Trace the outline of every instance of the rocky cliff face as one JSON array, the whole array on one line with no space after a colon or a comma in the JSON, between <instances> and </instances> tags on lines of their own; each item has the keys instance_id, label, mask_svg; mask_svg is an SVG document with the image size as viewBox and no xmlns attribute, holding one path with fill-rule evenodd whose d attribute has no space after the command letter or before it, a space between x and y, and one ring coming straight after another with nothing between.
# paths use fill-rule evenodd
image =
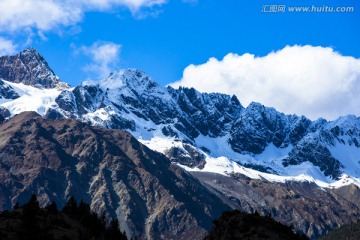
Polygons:
<instances>
[{"instance_id":1,"label":"rocky cliff face","mask_svg":"<svg viewBox=\"0 0 360 240\"><path fill-rule=\"evenodd\" d=\"M52 71L45 60L34 48L29 48L16 55L12 56L4 56L0 57L0 79L16 83L22 83L26 85L30 85L42 88L67 88L69 85L60 81L59 77Z\"/></svg>"},{"instance_id":2,"label":"rocky cliff face","mask_svg":"<svg viewBox=\"0 0 360 240\"><path fill-rule=\"evenodd\" d=\"M39 196L39 200L42 205L54 200L61 208L70 195L90 203L92 209L100 213L104 210L111 217L119 217L121 228L126 230L127 234L142 239L200 239L211 226L211 220L219 216L223 210L229 209L219 198L212 194L194 178L182 169L172 164L164 155L154 152L140 143L128 133L121 130L111 130L89 126L75 120L45 120L35 113L31 112L25 112L10 119L0 125L0 189L1 193L0 206L2 210L11 208L17 201L24 203L33 192Z\"/></svg>"}]
</instances>

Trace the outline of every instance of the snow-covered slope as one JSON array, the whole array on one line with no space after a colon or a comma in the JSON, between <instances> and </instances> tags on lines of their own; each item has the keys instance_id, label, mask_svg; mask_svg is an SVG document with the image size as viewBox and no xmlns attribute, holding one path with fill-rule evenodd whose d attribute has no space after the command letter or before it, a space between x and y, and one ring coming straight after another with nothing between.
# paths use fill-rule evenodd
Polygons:
<instances>
[{"instance_id":1,"label":"snow-covered slope","mask_svg":"<svg viewBox=\"0 0 360 240\"><path fill-rule=\"evenodd\" d=\"M0 80L0 84L3 83L7 85L11 91L15 93L16 99L6 97L0 98L0 106L8 110L11 116L27 111L33 111L37 112L43 116L48 110L56 106L55 100L62 91L56 88L48 89L41 89L36 87L25 85L22 83L14 83Z\"/></svg>"},{"instance_id":2,"label":"snow-covered slope","mask_svg":"<svg viewBox=\"0 0 360 240\"><path fill-rule=\"evenodd\" d=\"M261 179L272 182L280 182L295 181L302 182L304 181L316 183L319 187L330 188L336 188L351 184L355 184L360 186L359 163L355 164L351 157L349 160L346 156L350 155L354 157L359 156L359 149L354 149L345 145L340 145L332 149L336 154L340 154L340 162L347 165L340 174L338 178L334 179L330 176L325 176L324 172L319 167L308 161L303 162L295 165L283 166L283 160L288 158L288 154L293 149L292 145L286 148L277 148L271 144L259 155L240 154L232 151L230 145L226 142L226 138L216 139L209 139L201 135L197 140L202 139L198 142L202 148L204 146L213 147L210 149L217 149L213 155L197 147L198 154L202 156L204 163L200 162L193 167L180 163L176 163L188 171L211 172L226 175L233 173L240 173L252 179ZM174 148L183 153L182 157L187 157L194 159L193 155L189 154L185 144L173 138L155 137L149 140L140 139L141 142L151 148L169 155L169 149ZM177 160L173 157L172 160Z\"/></svg>"},{"instance_id":3,"label":"snow-covered slope","mask_svg":"<svg viewBox=\"0 0 360 240\"><path fill-rule=\"evenodd\" d=\"M150 148L165 154L174 162L191 171L206 171L227 174L231 172L238 172L253 178L262 178L272 181L312 181L321 186L337 186L353 182L357 184L360 178L360 119L355 116L345 116L331 122L322 119L312 121L303 116L287 115L257 103L252 103L245 109L235 96L216 93L209 94L186 88L174 89L170 87L165 88L159 85L142 71L137 69L126 69L112 73L105 79L98 81L87 81L71 89L66 84L59 82L43 58L31 49L11 58L7 57L1 58L7 68L20 71L17 65L11 68L11 61L30 65L41 76L48 76L44 86L39 85L41 78L21 81L4 79L0 81L0 114L7 118L24 111L35 111L47 118L74 118L90 124L104 127L125 129Z\"/></svg>"}]
</instances>

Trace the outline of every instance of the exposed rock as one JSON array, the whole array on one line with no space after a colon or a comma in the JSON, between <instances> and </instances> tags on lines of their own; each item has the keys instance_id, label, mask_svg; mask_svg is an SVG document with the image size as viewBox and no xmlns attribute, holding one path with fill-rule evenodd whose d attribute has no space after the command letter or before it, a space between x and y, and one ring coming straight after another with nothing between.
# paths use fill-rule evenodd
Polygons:
<instances>
[{"instance_id":1,"label":"exposed rock","mask_svg":"<svg viewBox=\"0 0 360 240\"><path fill-rule=\"evenodd\" d=\"M6 118L10 117L10 113L9 110L4 107L0 106L0 115L4 121L5 117Z\"/></svg>"},{"instance_id":2,"label":"exposed rock","mask_svg":"<svg viewBox=\"0 0 360 240\"><path fill-rule=\"evenodd\" d=\"M174 163L178 163L185 166L192 167L192 168L196 167L202 170L206 162L205 161L205 156L194 147L193 146L189 144L184 143L183 142L182 147L173 147L165 151L165 155Z\"/></svg>"},{"instance_id":3,"label":"exposed rock","mask_svg":"<svg viewBox=\"0 0 360 240\"><path fill-rule=\"evenodd\" d=\"M0 80L0 99L14 99L12 100L19 98L19 94L10 86L4 82L5 81Z\"/></svg>"}]
</instances>

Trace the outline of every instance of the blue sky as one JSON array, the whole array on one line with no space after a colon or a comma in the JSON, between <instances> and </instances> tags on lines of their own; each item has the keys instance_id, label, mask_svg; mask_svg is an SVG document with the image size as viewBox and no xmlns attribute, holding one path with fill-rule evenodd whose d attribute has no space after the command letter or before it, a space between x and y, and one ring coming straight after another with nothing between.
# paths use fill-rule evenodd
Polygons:
<instances>
[{"instance_id":1,"label":"blue sky","mask_svg":"<svg viewBox=\"0 0 360 240\"><path fill-rule=\"evenodd\" d=\"M0 5L0 54L12 54L30 46L36 48L45 58L56 73L62 80L74 85L88 79L98 79L107 75L107 71L130 67L142 69L163 86L182 79L184 70L191 64L200 65L207 63L210 58L222 59L231 52L240 56L249 53L257 57L264 57L273 52L277 52L288 46L319 46L331 49L343 57L350 56L357 60L360 58L360 0L259 0L182 0L77 0L73 1L63 0L3 0ZM353 12L290 12L288 8L292 6L309 7L315 6L346 7L354 7ZM286 5L285 12L260 12L264 8L271 6Z\"/></svg>"}]
</instances>

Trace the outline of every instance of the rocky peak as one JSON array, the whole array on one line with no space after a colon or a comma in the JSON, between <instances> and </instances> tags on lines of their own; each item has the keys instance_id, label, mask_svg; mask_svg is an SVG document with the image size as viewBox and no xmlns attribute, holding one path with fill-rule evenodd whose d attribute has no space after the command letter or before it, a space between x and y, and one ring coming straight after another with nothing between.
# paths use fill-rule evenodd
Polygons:
<instances>
[{"instance_id":1,"label":"rocky peak","mask_svg":"<svg viewBox=\"0 0 360 240\"><path fill-rule=\"evenodd\" d=\"M0 78L4 79L4 80L16 83L21 83L32 86L40 88L57 88L64 89L69 88L68 84L60 81L60 77L56 76L43 57L33 48L28 48L18 54L11 56L4 56L0 57Z\"/></svg>"}]
</instances>

